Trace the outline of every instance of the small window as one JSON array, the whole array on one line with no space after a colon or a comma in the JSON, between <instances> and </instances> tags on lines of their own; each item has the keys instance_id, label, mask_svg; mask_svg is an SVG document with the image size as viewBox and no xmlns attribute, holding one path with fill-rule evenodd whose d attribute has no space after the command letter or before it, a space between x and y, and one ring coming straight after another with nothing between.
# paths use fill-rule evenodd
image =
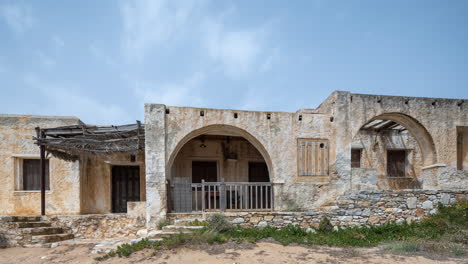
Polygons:
<instances>
[{"instance_id":1,"label":"small window","mask_svg":"<svg viewBox=\"0 0 468 264\"><path fill-rule=\"evenodd\" d=\"M299 176L325 176L329 175L328 146L328 141L323 139L298 139L298 172Z\"/></svg>"},{"instance_id":2,"label":"small window","mask_svg":"<svg viewBox=\"0 0 468 264\"><path fill-rule=\"evenodd\" d=\"M351 167L354 168L360 168L361 166L361 149L352 149L351 152Z\"/></svg>"},{"instance_id":3,"label":"small window","mask_svg":"<svg viewBox=\"0 0 468 264\"><path fill-rule=\"evenodd\" d=\"M41 191L41 172L40 159L18 159L17 190L34 191ZM46 190L50 190L49 177L49 160L47 159L45 160L46 184Z\"/></svg>"}]
</instances>

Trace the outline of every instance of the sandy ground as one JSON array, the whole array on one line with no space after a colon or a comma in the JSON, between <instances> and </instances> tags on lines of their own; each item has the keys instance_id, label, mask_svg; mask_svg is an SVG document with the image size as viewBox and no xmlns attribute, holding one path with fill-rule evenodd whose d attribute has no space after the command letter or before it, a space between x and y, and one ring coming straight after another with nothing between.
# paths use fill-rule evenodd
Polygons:
<instances>
[{"instance_id":1,"label":"sandy ground","mask_svg":"<svg viewBox=\"0 0 468 264\"><path fill-rule=\"evenodd\" d=\"M100 263L104 264L111 263L157 263L161 264L204 263L219 263L223 264L252 263L366 263L412 263L416 264L431 263L468 263L468 259L452 258L437 258L425 256L406 256L383 253L379 248L344 248L318 247L284 246L275 243L263 242L254 245L249 244L235 245L230 244L209 246L199 248L183 248L172 250L160 251L155 256L151 250L138 251L127 258L116 257L100 262L93 259L101 254L90 254L90 247L83 245L60 246L53 249L35 248L18 248L0 249L0 263L19 263L24 264L35 263L60 263L79 264Z\"/></svg>"}]
</instances>

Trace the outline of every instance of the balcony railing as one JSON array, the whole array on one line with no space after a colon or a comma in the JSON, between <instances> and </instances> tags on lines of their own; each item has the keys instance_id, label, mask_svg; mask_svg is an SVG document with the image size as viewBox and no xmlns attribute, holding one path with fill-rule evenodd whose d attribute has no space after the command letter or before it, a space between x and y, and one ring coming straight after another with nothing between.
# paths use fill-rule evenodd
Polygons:
<instances>
[{"instance_id":1,"label":"balcony railing","mask_svg":"<svg viewBox=\"0 0 468 264\"><path fill-rule=\"evenodd\" d=\"M171 185L171 197L173 212L180 212L231 211L271 211L274 207L274 199L272 183L268 182L206 182L202 181L202 183L180 183Z\"/></svg>"}]
</instances>

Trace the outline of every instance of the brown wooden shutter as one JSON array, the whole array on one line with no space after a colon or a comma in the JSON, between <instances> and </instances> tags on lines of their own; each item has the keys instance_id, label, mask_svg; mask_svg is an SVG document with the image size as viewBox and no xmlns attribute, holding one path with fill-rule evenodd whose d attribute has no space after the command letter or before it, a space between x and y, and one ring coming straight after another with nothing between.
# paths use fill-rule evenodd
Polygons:
<instances>
[{"instance_id":1,"label":"brown wooden shutter","mask_svg":"<svg viewBox=\"0 0 468 264\"><path fill-rule=\"evenodd\" d=\"M40 159L23 159L23 190L27 190L36 191L41 190L41 186L40 165ZM46 190L49 190L49 160L45 160L46 172Z\"/></svg>"},{"instance_id":2,"label":"brown wooden shutter","mask_svg":"<svg viewBox=\"0 0 468 264\"><path fill-rule=\"evenodd\" d=\"M351 152L351 167L354 168L360 168L361 166L361 149L352 149Z\"/></svg>"},{"instance_id":3,"label":"brown wooden shutter","mask_svg":"<svg viewBox=\"0 0 468 264\"><path fill-rule=\"evenodd\" d=\"M329 145L327 140L319 139L298 139L298 168L299 176L327 176L329 173L329 162L328 158L329 152Z\"/></svg>"}]
</instances>

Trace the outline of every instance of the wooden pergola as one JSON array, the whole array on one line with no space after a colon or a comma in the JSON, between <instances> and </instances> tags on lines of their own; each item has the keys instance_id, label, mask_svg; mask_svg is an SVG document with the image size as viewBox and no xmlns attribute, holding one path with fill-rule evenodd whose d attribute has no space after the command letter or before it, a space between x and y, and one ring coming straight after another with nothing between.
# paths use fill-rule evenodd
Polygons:
<instances>
[{"instance_id":1,"label":"wooden pergola","mask_svg":"<svg viewBox=\"0 0 468 264\"><path fill-rule=\"evenodd\" d=\"M405 127L391 120L387 120L375 119L377 120L372 120L363 126L361 129L369 130L373 130L377 132L379 132L385 130L395 130L399 132L405 131L406 129Z\"/></svg>"},{"instance_id":2,"label":"wooden pergola","mask_svg":"<svg viewBox=\"0 0 468 264\"><path fill-rule=\"evenodd\" d=\"M80 159L81 154L104 155L111 153L129 153L136 154L140 151L144 150L145 133L144 128L140 121L136 121L136 124L123 125L119 126L98 126L82 124L78 125L64 126L53 128L44 128L36 127L37 136L32 138L40 148L41 202L41 215L45 215L46 166L45 165L46 151L56 157L62 159L69 161L75 161Z\"/></svg>"}]
</instances>

